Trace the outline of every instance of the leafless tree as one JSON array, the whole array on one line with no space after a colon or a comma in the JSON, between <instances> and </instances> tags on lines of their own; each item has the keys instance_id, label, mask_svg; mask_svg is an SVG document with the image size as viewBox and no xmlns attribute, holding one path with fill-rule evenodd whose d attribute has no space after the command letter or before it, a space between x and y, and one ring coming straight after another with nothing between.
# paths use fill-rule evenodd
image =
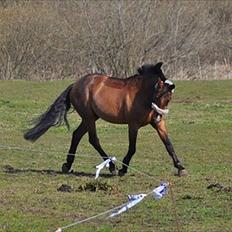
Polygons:
<instances>
[{"instance_id":1,"label":"leafless tree","mask_svg":"<svg viewBox=\"0 0 232 232\"><path fill-rule=\"evenodd\" d=\"M0 0L0 79L60 79L76 77L88 72L102 72L123 78L133 74L138 66L144 63L154 63L161 60L165 63L165 73L171 78L181 79L212 78L231 78L232 48L232 4L231 0L213 1L173 1L147 0L143 1L131 0L94 1L90 0L82 1L19 1L15 0L9 1ZM221 76L211 75L216 69L220 69Z\"/></svg>"}]
</instances>

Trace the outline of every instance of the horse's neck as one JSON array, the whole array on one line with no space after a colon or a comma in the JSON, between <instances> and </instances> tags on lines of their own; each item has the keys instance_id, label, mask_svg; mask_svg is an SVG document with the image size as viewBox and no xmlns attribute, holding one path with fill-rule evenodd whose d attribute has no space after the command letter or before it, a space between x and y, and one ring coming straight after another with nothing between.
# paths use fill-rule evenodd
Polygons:
<instances>
[{"instance_id":1,"label":"horse's neck","mask_svg":"<svg viewBox=\"0 0 232 232\"><path fill-rule=\"evenodd\" d=\"M142 84L142 91L144 91L148 94L146 95L152 95L153 97L155 87L156 81L152 79L147 79L149 80L144 80Z\"/></svg>"},{"instance_id":2,"label":"horse's neck","mask_svg":"<svg viewBox=\"0 0 232 232\"><path fill-rule=\"evenodd\" d=\"M147 79L149 80L142 81L144 82L142 83L140 91L141 95L140 94L141 98L141 99L144 105L145 104L149 108L152 103L154 95L156 81L151 79Z\"/></svg>"}]
</instances>

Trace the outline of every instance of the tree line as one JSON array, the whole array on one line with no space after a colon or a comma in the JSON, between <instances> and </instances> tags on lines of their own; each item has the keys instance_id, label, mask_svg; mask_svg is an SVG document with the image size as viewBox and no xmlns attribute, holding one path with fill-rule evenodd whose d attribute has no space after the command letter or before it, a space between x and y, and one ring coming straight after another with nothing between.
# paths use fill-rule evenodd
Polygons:
<instances>
[{"instance_id":1,"label":"tree line","mask_svg":"<svg viewBox=\"0 0 232 232\"><path fill-rule=\"evenodd\" d=\"M17 79L40 80L75 78L90 72L100 72L123 78L130 76L136 72L136 68L145 63L154 63L163 60L165 72L170 79L213 79L232 78L231 70L232 56L232 2L228 0L214 1L203 1L131 0L101 0L57 1L49 0L45 1L33 0L24 1L14 0L0 0L0 79Z\"/></svg>"}]
</instances>

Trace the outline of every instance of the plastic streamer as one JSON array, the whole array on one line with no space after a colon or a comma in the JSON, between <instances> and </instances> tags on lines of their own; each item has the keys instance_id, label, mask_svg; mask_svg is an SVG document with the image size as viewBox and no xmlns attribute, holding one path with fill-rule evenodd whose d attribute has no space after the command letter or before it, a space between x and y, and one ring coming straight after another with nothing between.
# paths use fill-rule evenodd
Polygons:
<instances>
[{"instance_id":1,"label":"plastic streamer","mask_svg":"<svg viewBox=\"0 0 232 232\"><path fill-rule=\"evenodd\" d=\"M97 168L95 178L96 180L99 176L101 170L105 167L109 168L110 162L115 162L116 161L116 157L111 157L109 158L100 164L96 166L96 170Z\"/></svg>"},{"instance_id":2,"label":"plastic streamer","mask_svg":"<svg viewBox=\"0 0 232 232\"><path fill-rule=\"evenodd\" d=\"M150 193L146 194L143 193L135 195L128 195L128 202L112 209L96 215L85 219L81 221L77 221L73 223L57 229L55 232L61 232L65 229L75 225L83 223L94 219L103 215L111 213L108 217L108 218L112 218L119 215L120 214L127 211L139 203L146 197L152 194L154 198L154 199L158 200L162 198L163 196L167 194L168 190L168 187L169 183L166 183L162 182L159 186L154 189Z\"/></svg>"},{"instance_id":3,"label":"plastic streamer","mask_svg":"<svg viewBox=\"0 0 232 232\"><path fill-rule=\"evenodd\" d=\"M111 214L109 217L110 218L114 217L124 212L125 212L134 206L142 201L147 195L148 194L140 194L138 195L128 195L129 202L124 206L117 211Z\"/></svg>"},{"instance_id":4,"label":"plastic streamer","mask_svg":"<svg viewBox=\"0 0 232 232\"><path fill-rule=\"evenodd\" d=\"M168 190L168 187L169 183L161 183L161 185L153 190L153 197L158 200L162 198L163 196L167 194Z\"/></svg>"}]
</instances>

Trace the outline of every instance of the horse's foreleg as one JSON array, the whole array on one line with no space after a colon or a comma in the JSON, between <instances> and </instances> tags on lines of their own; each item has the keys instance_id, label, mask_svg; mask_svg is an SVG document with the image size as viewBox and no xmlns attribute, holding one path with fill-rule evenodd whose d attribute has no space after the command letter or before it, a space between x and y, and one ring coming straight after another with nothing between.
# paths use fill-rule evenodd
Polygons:
<instances>
[{"instance_id":1,"label":"horse's foreleg","mask_svg":"<svg viewBox=\"0 0 232 232\"><path fill-rule=\"evenodd\" d=\"M64 173L68 173L70 170L73 162L75 158L75 154L77 149L77 147L80 141L83 136L87 131L87 128L84 122L82 121L78 128L73 132L72 139L68 155L67 156L66 163L63 164L62 168L62 172Z\"/></svg>"},{"instance_id":2,"label":"horse's foreleg","mask_svg":"<svg viewBox=\"0 0 232 232\"><path fill-rule=\"evenodd\" d=\"M172 144L168 136L167 130L166 128L165 121L162 119L161 121L157 123L153 122L151 123L152 127L156 129L160 137L166 148L168 153L171 157L173 161L174 165L178 170L178 175L180 176L187 175L187 171L185 169L182 165L177 156L175 152Z\"/></svg>"},{"instance_id":3,"label":"horse's foreleg","mask_svg":"<svg viewBox=\"0 0 232 232\"><path fill-rule=\"evenodd\" d=\"M122 176L126 174L127 172L128 167L131 159L134 154L135 154L136 150L136 143L138 131L138 128L132 127L132 126L130 127L129 125L129 148L126 156L124 157L123 162L122 169L119 170L119 175Z\"/></svg>"},{"instance_id":4,"label":"horse's foreleg","mask_svg":"<svg viewBox=\"0 0 232 232\"><path fill-rule=\"evenodd\" d=\"M103 160L107 160L109 158L108 156L102 148L100 144L99 140L97 136L96 127L95 121L93 122L88 122L88 126L89 140L90 144L96 149L103 159ZM110 162L110 166L109 168L110 172L114 175L116 174L116 168L113 162Z\"/></svg>"}]
</instances>

